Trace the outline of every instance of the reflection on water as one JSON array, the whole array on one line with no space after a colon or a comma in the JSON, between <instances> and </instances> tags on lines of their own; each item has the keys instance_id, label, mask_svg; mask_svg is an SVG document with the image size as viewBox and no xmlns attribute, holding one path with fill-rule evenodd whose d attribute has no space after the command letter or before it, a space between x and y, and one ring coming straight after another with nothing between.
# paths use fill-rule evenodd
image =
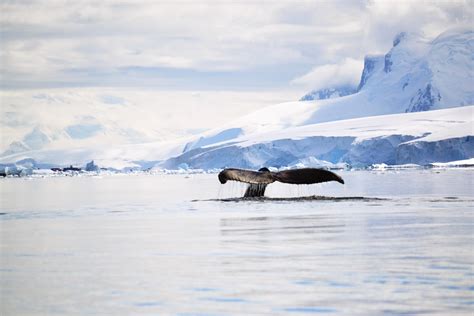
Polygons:
<instances>
[{"instance_id":1,"label":"reflection on water","mask_svg":"<svg viewBox=\"0 0 474 316\"><path fill-rule=\"evenodd\" d=\"M472 170L455 170L438 173L423 170L385 173L349 172L343 174L346 186L319 186L304 189L313 195L302 199L292 192L279 192L287 187L273 187L266 199L241 199L239 194L218 184L214 175L174 176L147 176L21 180L11 179L0 180L1 208L1 241L0 290L2 315L137 315L309 315L472 315L474 301L474 275Z\"/></svg>"}]
</instances>

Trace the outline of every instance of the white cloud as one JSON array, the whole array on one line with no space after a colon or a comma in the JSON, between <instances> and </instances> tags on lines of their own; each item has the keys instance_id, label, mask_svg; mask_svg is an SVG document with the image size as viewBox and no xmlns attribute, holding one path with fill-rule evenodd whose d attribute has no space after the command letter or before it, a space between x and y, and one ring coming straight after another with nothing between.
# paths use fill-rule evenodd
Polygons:
<instances>
[{"instance_id":1,"label":"white cloud","mask_svg":"<svg viewBox=\"0 0 474 316\"><path fill-rule=\"evenodd\" d=\"M366 53L384 52L390 47L393 36L401 31L422 31L428 36L432 36L449 27L472 22L472 2L466 1L297 1L254 2L122 1L98 1L87 0L78 2L47 1L7 2L0 3L2 41L0 71L10 83L67 82L95 85L103 79L97 79L97 72L105 72L120 77L116 81L126 83L126 79L117 69L129 67L165 68L209 72L228 72L233 73L245 71L252 77L252 72L262 72L262 68L277 69L282 73L289 73L297 67L308 69L320 65L341 63L348 58L362 60ZM71 75L70 69L85 71L87 76ZM272 78L281 76L268 75L263 77L271 83ZM164 74L160 76L163 81L169 80Z\"/></svg>"},{"instance_id":2,"label":"white cloud","mask_svg":"<svg viewBox=\"0 0 474 316\"><path fill-rule=\"evenodd\" d=\"M363 67L363 61L347 58L339 64L327 64L313 68L310 72L300 77L294 79L291 83L295 85L302 85L309 89L318 89L335 87L345 85L357 86L359 82Z\"/></svg>"},{"instance_id":3,"label":"white cloud","mask_svg":"<svg viewBox=\"0 0 474 316\"><path fill-rule=\"evenodd\" d=\"M473 10L472 1L466 0L459 0L445 1L441 0L429 1L386 1L382 0L376 1L372 0L367 2L365 9L366 23L365 28L364 45L373 53L377 53L384 52L388 49L387 45L391 45L392 40L395 35L402 31L417 32L425 34L429 38L434 38L442 32L449 28L465 25L472 27L472 22Z\"/></svg>"}]
</instances>

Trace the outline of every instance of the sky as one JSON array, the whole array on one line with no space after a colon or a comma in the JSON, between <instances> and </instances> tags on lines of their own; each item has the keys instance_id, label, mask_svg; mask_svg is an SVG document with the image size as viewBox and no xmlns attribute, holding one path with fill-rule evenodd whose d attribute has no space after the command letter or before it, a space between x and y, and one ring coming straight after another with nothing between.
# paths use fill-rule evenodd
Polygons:
<instances>
[{"instance_id":1,"label":"sky","mask_svg":"<svg viewBox=\"0 0 474 316\"><path fill-rule=\"evenodd\" d=\"M4 0L0 2L1 52L1 88L40 88L113 86L122 87L150 87L158 89L197 90L258 90L319 88L325 80L313 75L319 71L327 78L338 72L343 83L357 83L365 54L384 53L390 48L394 36L401 31L418 31L431 38L451 27L473 23L473 2L453 0L437 1L337 1L95 1L62 1Z\"/></svg>"},{"instance_id":2,"label":"sky","mask_svg":"<svg viewBox=\"0 0 474 316\"><path fill-rule=\"evenodd\" d=\"M140 107L157 120L155 125L174 131L197 131L219 126L225 122L272 103L296 100L310 90L350 84L356 87L360 79L364 56L368 54L384 54L390 49L394 36L402 31L422 33L429 39L448 29L459 26L473 27L473 1L450 0L440 1L375 1L371 0L297 1L150 1L143 0L117 1L78 0L69 1L0 0L0 104L6 117L15 117L14 122L21 121L19 113L28 113L32 123L21 127L23 134L36 125L47 125L55 122L35 122L35 112L44 105L70 107L55 121L70 120L75 111L90 99L106 105L100 112L107 113L111 103ZM8 144L15 136L1 141ZM5 119L0 121L5 131ZM14 124L11 130L21 129Z\"/></svg>"}]
</instances>

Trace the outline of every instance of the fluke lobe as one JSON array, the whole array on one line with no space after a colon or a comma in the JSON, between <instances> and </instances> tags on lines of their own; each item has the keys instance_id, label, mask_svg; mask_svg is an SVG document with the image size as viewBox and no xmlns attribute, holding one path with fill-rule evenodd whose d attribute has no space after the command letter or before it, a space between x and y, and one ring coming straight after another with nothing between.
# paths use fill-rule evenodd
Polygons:
<instances>
[{"instance_id":1,"label":"fluke lobe","mask_svg":"<svg viewBox=\"0 0 474 316\"><path fill-rule=\"evenodd\" d=\"M273 172L266 168L262 168L257 171L229 168L220 172L218 176L220 182L223 184L229 181L237 181L247 183L249 184L243 197L260 197L264 196L265 190L267 185L276 181L284 183L295 184L310 184L334 181L344 184L344 180L338 175L328 170L313 168L305 168Z\"/></svg>"}]
</instances>

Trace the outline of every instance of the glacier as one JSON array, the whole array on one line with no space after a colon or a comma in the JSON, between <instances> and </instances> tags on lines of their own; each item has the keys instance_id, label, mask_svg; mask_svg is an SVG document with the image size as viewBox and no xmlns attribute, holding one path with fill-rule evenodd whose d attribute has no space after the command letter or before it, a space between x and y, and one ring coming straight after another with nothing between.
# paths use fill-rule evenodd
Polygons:
<instances>
[{"instance_id":1,"label":"glacier","mask_svg":"<svg viewBox=\"0 0 474 316\"><path fill-rule=\"evenodd\" d=\"M238 167L255 169L264 166L269 166L279 168L290 165L296 165L310 158L320 162L322 167L327 162L331 164L347 164L354 167L362 167L384 163L390 165L412 164L425 165L436 162L445 162L466 159L474 157L474 138L473 125L474 105L456 108L412 113L394 114L321 123L289 128L265 133L257 133L191 150L160 163L160 167L173 169L182 164L186 164L191 168L207 169L212 168Z\"/></svg>"}]
</instances>

